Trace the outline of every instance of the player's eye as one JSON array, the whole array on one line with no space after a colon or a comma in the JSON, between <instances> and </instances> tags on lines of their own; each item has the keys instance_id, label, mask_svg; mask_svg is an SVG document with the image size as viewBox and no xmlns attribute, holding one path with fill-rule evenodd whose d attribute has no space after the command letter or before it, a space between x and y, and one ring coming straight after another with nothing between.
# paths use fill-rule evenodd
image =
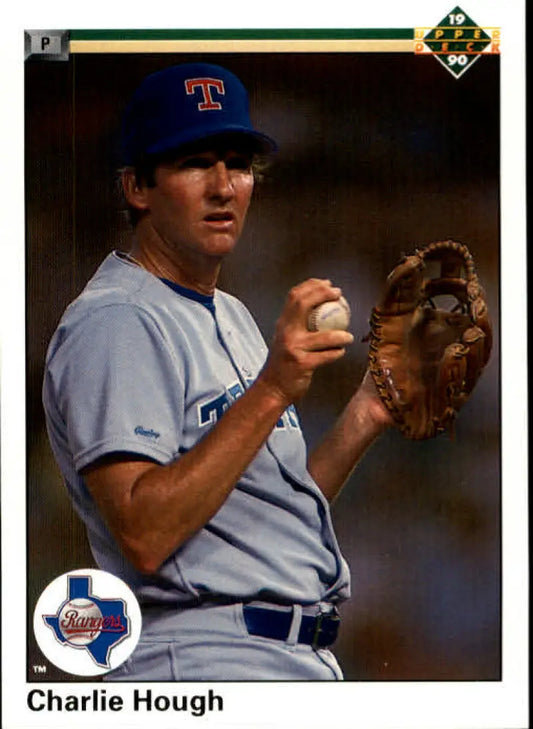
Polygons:
<instances>
[{"instance_id":1,"label":"player's eye","mask_svg":"<svg viewBox=\"0 0 533 729\"><path fill-rule=\"evenodd\" d=\"M215 162L214 157L206 155L191 155L191 156L183 158L177 161L177 169L209 169Z\"/></svg>"},{"instance_id":2,"label":"player's eye","mask_svg":"<svg viewBox=\"0 0 533 729\"><path fill-rule=\"evenodd\" d=\"M225 162L227 169L247 171L251 168L252 160L252 156L242 153L244 154L232 154L228 156L225 160Z\"/></svg>"}]
</instances>

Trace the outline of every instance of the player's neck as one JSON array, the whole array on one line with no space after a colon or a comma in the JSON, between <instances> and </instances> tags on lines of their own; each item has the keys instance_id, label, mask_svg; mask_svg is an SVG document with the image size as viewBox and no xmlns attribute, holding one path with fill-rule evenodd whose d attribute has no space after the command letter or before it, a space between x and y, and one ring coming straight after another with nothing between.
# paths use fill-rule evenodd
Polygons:
<instances>
[{"instance_id":1,"label":"player's neck","mask_svg":"<svg viewBox=\"0 0 533 729\"><path fill-rule=\"evenodd\" d=\"M212 295L216 287L221 265L221 259L207 258L173 250L150 229L143 228L138 226L134 234L130 254L131 258L139 265L157 277L169 280L184 287L205 295Z\"/></svg>"}]
</instances>

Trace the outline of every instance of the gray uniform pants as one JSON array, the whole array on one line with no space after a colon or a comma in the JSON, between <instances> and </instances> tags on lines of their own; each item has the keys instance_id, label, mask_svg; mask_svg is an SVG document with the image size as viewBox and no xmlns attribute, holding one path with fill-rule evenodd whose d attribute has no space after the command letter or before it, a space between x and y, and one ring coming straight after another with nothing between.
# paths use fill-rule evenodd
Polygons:
<instances>
[{"instance_id":1,"label":"gray uniform pants","mask_svg":"<svg viewBox=\"0 0 533 729\"><path fill-rule=\"evenodd\" d=\"M343 680L342 672L334 656L329 649L313 649L310 645L296 643L302 612L294 608L290 634L285 642L248 634L243 615L242 603L222 606L201 606L190 609L152 608L143 613L143 627L139 642L131 657L122 665L104 677L109 681L220 681L305 680L314 681Z\"/></svg>"}]
</instances>

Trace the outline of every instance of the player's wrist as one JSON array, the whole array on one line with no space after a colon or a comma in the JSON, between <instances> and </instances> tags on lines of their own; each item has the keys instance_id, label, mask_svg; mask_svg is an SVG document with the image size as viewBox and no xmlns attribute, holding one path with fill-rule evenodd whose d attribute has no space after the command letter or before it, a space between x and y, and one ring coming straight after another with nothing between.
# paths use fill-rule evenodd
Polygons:
<instances>
[{"instance_id":1,"label":"player's wrist","mask_svg":"<svg viewBox=\"0 0 533 729\"><path fill-rule=\"evenodd\" d=\"M394 424L390 413L380 398L378 393L371 373L367 371L359 388L354 395L350 404L353 413L360 427L377 437L377 436Z\"/></svg>"},{"instance_id":2,"label":"player's wrist","mask_svg":"<svg viewBox=\"0 0 533 729\"><path fill-rule=\"evenodd\" d=\"M253 386L254 388L271 407L280 409L282 413L294 400L273 378L269 377L267 371L263 370L258 376Z\"/></svg>"}]
</instances>

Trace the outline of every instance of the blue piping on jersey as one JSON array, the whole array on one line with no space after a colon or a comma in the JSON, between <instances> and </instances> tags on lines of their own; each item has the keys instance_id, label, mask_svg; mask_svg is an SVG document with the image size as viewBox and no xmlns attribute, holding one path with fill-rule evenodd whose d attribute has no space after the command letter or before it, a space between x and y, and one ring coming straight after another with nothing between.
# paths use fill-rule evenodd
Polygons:
<instances>
[{"instance_id":1,"label":"blue piping on jersey","mask_svg":"<svg viewBox=\"0 0 533 729\"><path fill-rule=\"evenodd\" d=\"M160 277L160 280L175 292L189 299L200 303L206 307L212 315L214 320L218 340L228 356L245 390L247 385L244 377L239 368L235 363L233 355L230 349L227 345L222 335L216 313L216 308L214 302L214 296L203 294L191 289L182 286L168 279Z\"/></svg>"},{"instance_id":2,"label":"blue piping on jersey","mask_svg":"<svg viewBox=\"0 0 533 729\"><path fill-rule=\"evenodd\" d=\"M214 295L207 295L185 287L165 278L160 278L161 281L177 293L185 297L203 304L207 308L214 313L215 309L214 299Z\"/></svg>"}]
</instances>

